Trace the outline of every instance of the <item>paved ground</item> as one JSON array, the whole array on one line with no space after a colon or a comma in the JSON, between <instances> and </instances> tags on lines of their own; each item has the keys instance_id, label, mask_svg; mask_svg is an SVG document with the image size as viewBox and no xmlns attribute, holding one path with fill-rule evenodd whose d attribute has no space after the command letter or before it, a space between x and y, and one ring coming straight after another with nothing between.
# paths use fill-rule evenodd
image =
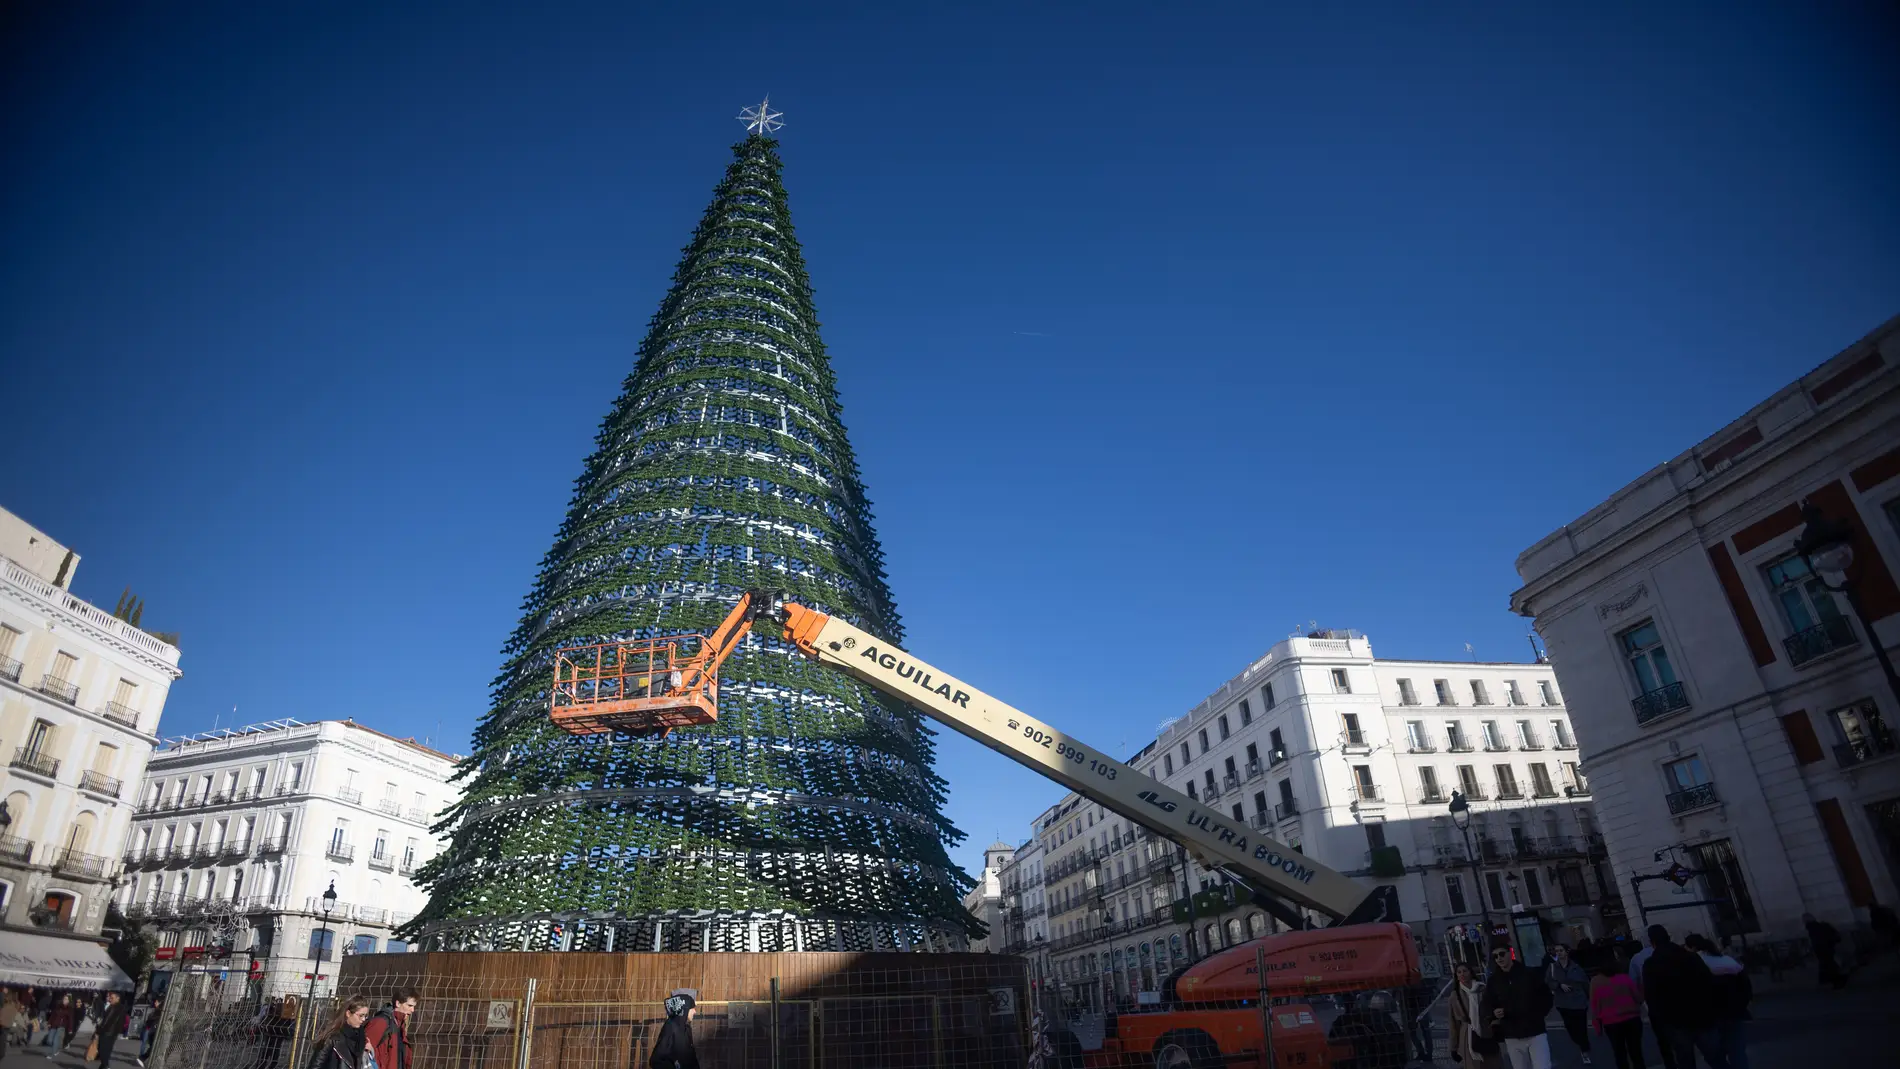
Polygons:
<instances>
[{"instance_id":1,"label":"paved ground","mask_svg":"<svg viewBox=\"0 0 1900 1069\"><path fill-rule=\"evenodd\" d=\"M0 1069L47 1069L50 1065L62 1069L78 1069L91 1065L82 1059L91 1034L89 1026L79 1037L68 1045L66 1052L47 1058L48 1047L38 1046L25 1049L9 1046L7 1056L0 1060ZM123 1066L127 1069L136 1069L136 1056L138 1045L136 1039L124 1038L116 1046L112 1063L113 1069Z\"/></svg>"}]
</instances>

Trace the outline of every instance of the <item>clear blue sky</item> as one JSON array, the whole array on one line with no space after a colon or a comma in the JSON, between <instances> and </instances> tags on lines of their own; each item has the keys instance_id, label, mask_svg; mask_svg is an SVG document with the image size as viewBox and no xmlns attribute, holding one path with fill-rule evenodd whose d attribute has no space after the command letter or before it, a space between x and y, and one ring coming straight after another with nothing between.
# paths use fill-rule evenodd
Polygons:
<instances>
[{"instance_id":1,"label":"clear blue sky","mask_svg":"<svg viewBox=\"0 0 1900 1069\"><path fill-rule=\"evenodd\" d=\"M589 444L741 128L730 116L768 91L785 114L786 181L910 642L919 653L1108 748L1133 747L1305 620L1363 629L1385 657L1526 657L1527 622L1508 613L1516 553L1900 311L1900 97L1895 26L1864 9L1669 5L1671 13L1421 12L1409 4L1319 15L1007 5L870 18L800 14L801 5L547 5L505 14L459 4L9 4L0 36L0 502L84 553L77 592L109 607L127 583L147 599L146 626L181 632L185 671L163 720L170 734L279 716L356 718L462 748ZM998 830L1013 840L1055 788L952 736L940 760L969 863Z\"/></svg>"}]
</instances>

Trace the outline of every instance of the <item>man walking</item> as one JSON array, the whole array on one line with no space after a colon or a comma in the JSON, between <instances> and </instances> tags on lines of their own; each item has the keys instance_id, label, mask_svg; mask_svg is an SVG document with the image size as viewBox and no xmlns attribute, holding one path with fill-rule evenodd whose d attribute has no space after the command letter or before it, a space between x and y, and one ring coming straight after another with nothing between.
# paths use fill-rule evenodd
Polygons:
<instances>
[{"instance_id":1,"label":"man walking","mask_svg":"<svg viewBox=\"0 0 1900 1069\"><path fill-rule=\"evenodd\" d=\"M417 992L412 988L405 987L394 992L389 1005L372 1017L364 1027L364 1038L374 1051L378 1069L411 1069L413 1056L410 1042L407 1036L407 1025L418 1004Z\"/></svg>"},{"instance_id":2,"label":"man walking","mask_svg":"<svg viewBox=\"0 0 1900 1069\"><path fill-rule=\"evenodd\" d=\"M124 1029L129 1015L129 1007L119 991L109 991L106 995L106 1005L98 1021L93 1042L96 1065L102 1069L110 1064L114 1048Z\"/></svg>"},{"instance_id":3,"label":"man walking","mask_svg":"<svg viewBox=\"0 0 1900 1069\"><path fill-rule=\"evenodd\" d=\"M1499 1039L1512 1069L1550 1069L1551 1061L1545 1020L1553 1005L1551 994L1538 969L1519 966L1510 946L1498 946L1491 951L1494 968L1480 1001L1480 1015L1491 1024L1493 1037Z\"/></svg>"},{"instance_id":4,"label":"man walking","mask_svg":"<svg viewBox=\"0 0 1900 1069\"><path fill-rule=\"evenodd\" d=\"M1803 920L1813 950L1817 958L1819 982L1838 990L1846 985L1846 976L1841 970L1835 953L1841 940L1838 931L1830 924L1818 920L1810 913L1803 913Z\"/></svg>"},{"instance_id":5,"label":"man walking","mask_svg":"<svg viewBox=\"0 0 1900 1069\"><path fill-rule=\"evenodd\" d=\"M1671 941L1668 931L1659 925L1648 930L1653 953L1642 969L1642 990L1660 1046L1679 1069L1694 1069L1697 1049L1713 1069L1728 1069L1717 1029L1720 1007L1712 972L1700 956Z\"/></svg>"}]
</instances>

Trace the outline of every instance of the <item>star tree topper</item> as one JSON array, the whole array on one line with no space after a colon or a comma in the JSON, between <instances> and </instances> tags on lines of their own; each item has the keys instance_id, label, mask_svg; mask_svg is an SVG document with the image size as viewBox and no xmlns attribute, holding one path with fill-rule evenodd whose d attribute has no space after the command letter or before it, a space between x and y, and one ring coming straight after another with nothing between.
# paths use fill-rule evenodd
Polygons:
<instances>
[{"instance_id":1,"label":"star tree topper","mask_svg":"<svg viewBox=\"0 0 1900 1069\"><path fill-rule=\"evenodd\" d=\"M759 106L743 108L737 119L745 123L748 131L765 136L769 136L784 125L779 120L783 113L770 110L768 95Z\"/></svg>"}]
</instances>

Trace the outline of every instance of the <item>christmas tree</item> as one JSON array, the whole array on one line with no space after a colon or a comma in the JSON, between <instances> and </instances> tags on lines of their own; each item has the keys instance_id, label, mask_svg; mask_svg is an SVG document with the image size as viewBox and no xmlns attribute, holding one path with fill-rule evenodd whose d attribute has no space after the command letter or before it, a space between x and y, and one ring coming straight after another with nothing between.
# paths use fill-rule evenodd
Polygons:
<instances>
[{"instance_id":1,"label":"christmas tree","mask_svg":"<svg viewBox=\"0 0 1900 1069\"><path fill-rule=\"evenodd\" d=\"M753 633L722 669L717 722L656 737L571 736L551 726L546 710L554 650L566 646L712 630L746 588L769 588L898 643L902 635L824 347L780 175L773 113L761 107L697 228L581 475L555 544L545 556L494 688L494 706L478 727L461 800L443 819L452 842L418 874L432 899L407 930L431 949L750 950L958 949L977 927L959 900L969 881L945 853L962 835L941 816L944 783L932 773L932 733L912 710L801 656L775 635Z\"/></svg>"}]
</instances>

